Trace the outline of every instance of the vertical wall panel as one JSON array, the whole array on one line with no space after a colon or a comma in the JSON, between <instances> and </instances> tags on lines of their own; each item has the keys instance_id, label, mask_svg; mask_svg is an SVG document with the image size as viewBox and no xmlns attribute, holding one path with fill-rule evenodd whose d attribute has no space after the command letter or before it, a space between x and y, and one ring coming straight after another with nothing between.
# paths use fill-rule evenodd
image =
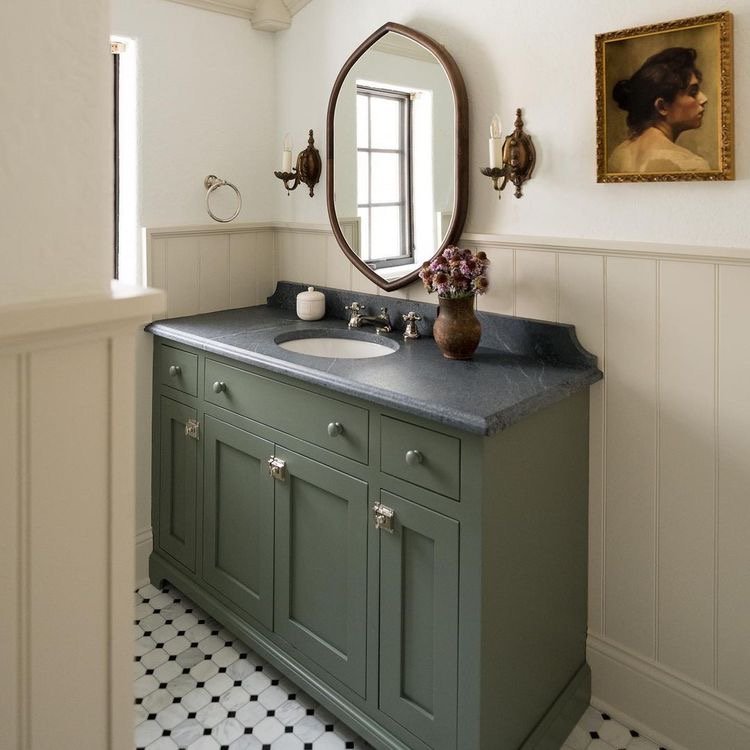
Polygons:
<instances>
[{"instance_id":1,"label":"vertical wall panel","mask_svg":"<svg viewBox=\"0 0 750 750\"><path fill-rule=\"evenodd\" d=\"M575 325L577 336L582 346L596 355L601 359L603 355L604 339L604 257L596 255L580 255L568 253L560 253L558 257L558 276L559 322Z\"/></svg>"},{"instance_id":2,"label":"vertical wall panel","mask_svg":"<svg viewBox=\"0 0 750 750\"><path fill-rule=\"evenodd\" d=\"M720 269L719 284L719 397L718 401L719 437L718 580L717 605L718 623L718 689L750 706L750 348L749 322L750 318L750 268L725 266Z\"/></svg>"},{"instance_id":3,"label":"vertical wall panel","mask_svg":"<svg viewBox=\"0 0 750 750\"><path fill-rule=\"evenodd\" d=\"M109 474L109 561L110 609L109 639L110 669L110 698L113 709L111 717L111 750L132 750L132 722L129 713L118 708L132 705L132 657L133 639L131 598L125 595L134 590L135 549L128 534L122 532L135 529L135 510L133 500L136 495L135 434L137 409L132 366L136 359L136 341L143 335L140 331L136 333L122 333L110 339L109 354L109 403L111 468Z\"/></svg>"},{"instance_id":4,"label":"vertical wall panel","mask_svg":"<svg viewBox=\"0 0 750 750\"><path fill-rule=\"evenodd\" d=\"M575 324L578 338L584 348L597 355L600 367L606 371L604 360L605 319L604 296L604 260L603 256L561 253L558 258L558 284L559 318L561 322ZM589 482L589 548L588 627L594 632L602 632L603 579L603 561L602 548L604 516L603 458L604 452L604 410L603 398L605 383L599 382L590 389Z\"/></svg>"},{"instance_id":5,"label":"vertical wall panel","mask_svg":"<svg viewBox=\"0 0 750 750\"><path fill-rule=\"evenodd\" d=\"M515 301L514 278L514 250L506 248L483 248L491 261L488 273L489 285L486 294L480 297L478 306L480 310L509 315L513 314Z\"/></svg>"},{"instance_id":6,"label":"vertical wall panel","mask_svg":"<svg viewBox=\"0 0 750 750\"><path fill-rule=\"evenodd\" d=\"M622 258L608 258L606 288L607 309L606 394L605 482L604 593L604 635L647 657L655 656L655 531L657 406L656 401L656 357L657 335L656 304L656 261Z\"/></svg>"},{"instance_id":7,"label":"vertical wall panel","mask_svg":"<svg viewBox=\"0 0 750 750\"><path fill-rule=\"evenodd\" d=\"M56 748L64 737L66 747L108 747L108 669L101 667L109 661L109 578L108 559L109 521L109 360L106 340L35 352L31 356L30 395L30 496L32 537L30 558L31 650L31 679L33 698L31 709L32 748ZM49 675L65 675L66 684L73 687L60 701L60 678L50 679ZM73 525L75 533L65 533ZM83 612L86 626L82 627Z\"/></svg>"},{"instance_id":8,"label":"vertical wall panel","mask_svg":"<svg viewBox=\"0 0 750 750\"><path fill-rule=\"evenodd\" d=\"M20 448L22 437L19 408L20 398L19 369L18 356L1 356L0 361L0 383L4 384L0 391L0 502L2 521L0 525L0 634L0 662L6 687L3 698L0 702L0 725L3 737L10 747L20 747L19 735L20 703L16 687L19 681L20 625L20 576L19 557L23 549L21 537L21 507L19 470Z\"/></svg>"},{"instance_id":9,"label":"vertical wall panel","mask_svg":"<svg viewBox=\"0 0 750 750\"><path fill-rule=\"evenodd\" d=\"M326 236L322 234L282 231L278 248L278 279L283 280L324 286L327 255L327 249Z\"/></svg>"},{"instance_id":10,"label":"vertical wall panel","mask_svg":"<svg viewBox=\"0 0 750 750\"><path fill-rule=\"evenodd\" d=\"M147 282L148 286L150 286L162 289L166 289L167 280L166 275L166 264L167 240L163 238L151 238L149 242L147 264L148 273Z\"/></svg>"},{"instance_id":11,"label":"vertical wall panel","mask_svg":"<svg viewBox=\"0 0 750 750\"><path fill-rule=\"evenodd\" d=\"M200 247L199 238L191 235L180 237L171 237L167 240L165 269L168 312L168 317L175 317L197 313L199 306L200 274Z\"/></svg>"},{"instance_id":12,"label":"vertical wall panel","mask_svg":"<svg viewBox=\"0 0 750 750\"><path fill-rule=\"evenodd\" d=\"M301 281L317 286L323 286L326 282L327 252L327 234L319 233L311 233L307 234L297 233L295 237L296 249L299 260L301 277Z\"/></svg>"},{"instance_id":13,"label":"vertical wall panel","mask_svg":"<svg viewBox=\"0 0 750 750\"><path fill-rule=\"evenodd\" d=\"M230 293L229 236L225 234L199 236L199 243L199 312L211 312L228 308L230 301Z\"/></svg>"},{"instance_id":14,"label":"vertical wall panel","mask_svg":"<svg viewBox=\"0 0 750 750\"><path fill-rule=\"evenodd\" d=\"M276 234L275 275L278 280L295 280L294 274L295 274L293 251L294 251L293 237L291 231L282 230L278 230Z\"/></svg>"},{"instance_id":15,"label":"vertical wall panel","mask_svg":"<svg viewBox=\"0 0 750 750\"><path fill-rule=\"evenodd\" d=\"M557 320L557 277L556 264L557 254L552 252L541 252L530 250L516 250L516 303L515 314L521 317L552 321Z\"/></svg>"},{"instance_id":16,"label":"vertical wall panel","mask_svg":"<svg viewBox=\"0 0 750 750\"><path fill-rule=\"evenodd\" d=\"M436 293L429 294L423 283L420 281L413 283L407 287L395 291L391 293L415 301L425 302L433 304L438 304L438 299Z\"/></svg>"},{"instance_id":17,"label":"vertical wall panel","mask_svg":"<svg viewBox=\"0 0 750 750\"><path fill-rule=\"evenodd\" d=\"M660 317L659 390L660 401L658 543L658 659L663 663L708 685L714 682L714 642L715 424L714 419L715 323L714 266L707 264L661 261L660 266Z\"/></svg>"},{"instance_id":18,"label":"vertical wall panel","mask_svg":"<svg viewBox=\"0 0 750 750\"><path fill-rule=\"evenodd\" d=\"M275 290L277 280L275 262L275 232L270 230L264 230L256 233L255 238L255 247L257 280L256 291L258 304L265 304L266 300Z\"/></svg>"},{"instance_id":19,"label":"vertical wall panel","mask_svg":"<svg viewBox=\"0 0 750 750\"><path fill-rule=\"evenodd\" d=\"M259 303L257 291L258 282L257 271L256 234L248 232L249 233L232 233L229 237L229 307L234 308L254 305Z\"/></svg>"},{"instance_id":20,"label":"vertical wall panel","mask_svg":"<svg viewBox=\"0 0 750 750\"><path fill-rule=\"evenodd\" d=\"M351 283L352 265L347 259L334 236L330 235L327 239L326 246L326 280L325 285L334 288L347 289L351 289Z\"/></svg>"},{"instance_id":21,"label":"vertical wall panel","mask_svg":"<svg viewBox=\"0 0 750 750\"><path fill-rule=\"evenodd\" d=\"M351 274L351 286L352 290L368 294L378 294L380 289L357 269L352 267Z\"/></svg>"}]
</instances>

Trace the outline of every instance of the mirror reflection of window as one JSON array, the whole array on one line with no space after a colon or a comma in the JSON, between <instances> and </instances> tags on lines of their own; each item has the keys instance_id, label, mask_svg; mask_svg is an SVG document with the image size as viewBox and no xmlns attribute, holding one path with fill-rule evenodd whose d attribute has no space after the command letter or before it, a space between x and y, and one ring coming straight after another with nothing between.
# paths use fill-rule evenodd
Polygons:
<instances>
[{"instance_id":1,"label":"mirror reflection of window","mask_svg":"<svg viewBox=\"0 0 750 750\"><path fill-rule=\"evenodd\" d=\"M413 262L412 179L412 93L357 85L357 209L360 222L360 251L362 259L374 268L379 268Z\"/></svg>"},{"instance_id":2,"label":"mirror reflection of window","mask_svg":"<svg viewBox=\"0 0 750 750\"><path fill-rule=\"evenodd\" d=\"M467 105L464 86L455 66L443 48L397 24L398 30L378 31L347 61L338 78L329 104L330 160L327 171L329 213L337 240L349 259L368 277L383 288L396 288L448 241L455 242L465 217L468 173L465 167ZM410 123L407 127L400 119L407 106Z\"/></svg>"}]
</instances>

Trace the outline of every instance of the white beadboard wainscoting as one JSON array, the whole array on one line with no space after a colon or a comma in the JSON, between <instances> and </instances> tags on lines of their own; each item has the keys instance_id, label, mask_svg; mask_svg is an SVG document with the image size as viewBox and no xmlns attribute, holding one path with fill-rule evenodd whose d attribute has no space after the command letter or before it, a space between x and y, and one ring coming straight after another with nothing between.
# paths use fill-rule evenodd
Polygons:
<instances>
[{"instance_id":1,"label":"white beadboard wainscoting","mask_svg":"<svg viewBox=\"0 0 750 750\"><path fill-rule=\"evenodd\" d=\"M137 328L162 308L163 294L152 290L126 290L119 286L110 294L0 307L0 461L0 494L4 515L0 530L0 634L0 660L5 688L0 706L1 746L39 750L56 747L98 750L131 750L131 716L133 545L135 414L134 340Z\"/></svg>"},{"instance_id":2,"label":"white beadboard wainscoting","mask_svg":"<svg viewBox=\"0 0 750 750\"><path fill-rule=\"evenodd\" d=\"M466 234L461 244L486 251L492 262L490 292L478 302L482 310L575 324L581 344L597 355L606 378L591 389L590 484L589 659L593 673L594 704L643 727L672 748L691 750L741 750L750 746L750 382L750 250ZM263 302L280 279L383 294L346 262L327 226L270 223L232 227L198 227L148 231L150 285L166 288L170 316ZM435 302L418 283L390 295Z\"/></svg>"},{"instance_id":3,"label":"white beadboard wainscoting","mask_svg":"<svg viewBox=\"0 0 750 750\"><path fill-rule=\"evenodd\" d=\"M304 279L310 284L367 290L376 288L347 264L328 225L295 224L278 222L227 225L151 228L144 230L147 262L147 284L167 291L168 308L167 317L174 317L265 303L279 279ZM357 219L342 221L343 234L351 240ZM294 252L299 247L306 247L306 252Z\"/></svg>"}]
</instances>

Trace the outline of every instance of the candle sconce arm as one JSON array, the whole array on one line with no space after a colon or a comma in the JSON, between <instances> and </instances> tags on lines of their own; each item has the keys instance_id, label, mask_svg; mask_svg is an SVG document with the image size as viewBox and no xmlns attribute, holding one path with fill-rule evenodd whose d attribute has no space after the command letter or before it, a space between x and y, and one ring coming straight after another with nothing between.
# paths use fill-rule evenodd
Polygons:
<instances>
[{"instance_id":1,"label":"candle sconce arm","mask_svg":"<svg viewBox=\"0 0 750 750\"><path fill-rule=\"evenodd\" d=\"M515 197L519 199L522 195L522 185L531 177L535 164L536 155L532 140L523 130L523 122L520 109L516 109L515 130L505 138L502 149L502 167L488 167L479 169L482 174L492 179L493 187L498 193L498 199L509 181L515 186Z\"/></svg>"}]
</instances>

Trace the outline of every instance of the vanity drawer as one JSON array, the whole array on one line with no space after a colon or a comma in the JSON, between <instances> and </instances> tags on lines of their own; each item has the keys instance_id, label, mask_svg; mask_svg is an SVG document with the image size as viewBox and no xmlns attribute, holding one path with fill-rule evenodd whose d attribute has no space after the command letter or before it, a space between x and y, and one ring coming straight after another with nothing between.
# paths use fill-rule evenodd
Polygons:
<instances>
[{"instance_id":1,"label":"vanity drawer","mask_svg":"<svg viewBox=\"0 0 750 750\"><path fill-rule=\"evenodd\" d=\"M204 400L227 409L344 456L367 464L369 443L368 428L369 412L365 409L220 363L206 359L204 390Z\"/></svg>"},{"instance_id":2,"label":"vanity drawer","mask_svg":"<svg viewBox=\"0 0 750 750\"><path fill-rule=\"evenodd\" d=\"M381 422L381 468L383 472L454 499L460 499L460 440L451 436L384 416Z\"/></svg>"},{"instance_id":3,"label":"vanity drawer","mask_svg":"<svg viewBox=\"0 0 750 750\"><path fill-rule=\"evenodd\" d=\"M198 359L196 355L161 343L158 357L159 367L159 381L163 384L171 387L193 396L197 396L197 386L198 382L197 369Z\"/></svg>"}]
</instances>

